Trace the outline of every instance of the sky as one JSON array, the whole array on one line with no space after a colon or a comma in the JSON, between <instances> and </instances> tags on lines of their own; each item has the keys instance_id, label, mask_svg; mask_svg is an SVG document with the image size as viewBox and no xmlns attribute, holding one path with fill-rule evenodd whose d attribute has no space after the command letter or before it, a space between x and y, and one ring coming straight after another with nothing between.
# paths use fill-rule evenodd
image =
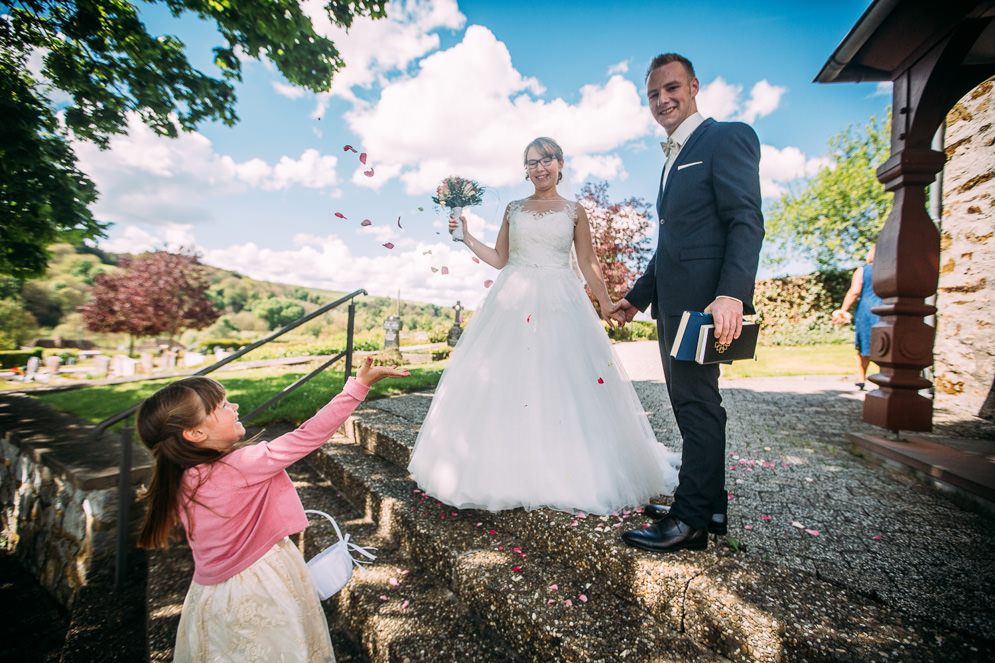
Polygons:
<instances>
[{"instance_id":1,"label":"sky","mask_svg":"<svg viewBox=\"0 0 995 663\"><path fill-rule=\"evenodd\" d=\"M531 195L522 164L524 145L539 135L558 139L567 155L560 195L573 200L587 181L607 181L611 201L635 197L654 203L664 158L658 142L666 137L646 108L644 80L648 62L660 52L679 52L693 61L700 84L697 107L707 117L748 122L756 129L762 146L760 173L765 206L827 164L828 140L849 125L863 126L871 115L882 117L891 100L890 84L816 84L811 81L869 4L869 0L756 1L670 0L613 2L576 0L571 2L410 0L390 3L386 20L357 19L348 32L330 25L319 1L302 2L319 32L333 39L347 63L326 94L291 86L269 61L245 60L238 95L236 127L209 122L175 139L157 137L137 120L103 152L88 144L74 144L81 166L101 191L93 214L111 225L99 247L116 253L193 247L206 263L258 279L343 291L365 288L370 294L450 306L457 300L472 310L482 301L495 269L472 261L470 251L447 237L445 217L430 200L436 186L448 174L471 178L486 188L483 204L467 210L471 232L492 245L508 202ZM172 34L184 41L192 64L214 74L211 48L224 43L213 24L189 15L175 19L159 5L141 4L143 20L152 34ZM792 270L761 266L761 278Z\"/></svg>"}]
</instances>

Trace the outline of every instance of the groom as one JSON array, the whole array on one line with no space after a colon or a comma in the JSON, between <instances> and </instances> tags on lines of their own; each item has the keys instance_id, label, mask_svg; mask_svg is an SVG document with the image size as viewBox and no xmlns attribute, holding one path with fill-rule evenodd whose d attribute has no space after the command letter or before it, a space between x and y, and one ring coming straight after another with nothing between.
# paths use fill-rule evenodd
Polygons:
<instances>
[{"instance_id":1,"label":"groom","mask_svg":"<svg viewBox=\"0 0 995 663\"><path fill-rule=\"evenodd\" d=\"M719 366L672 359L670 353L683 310L702 311L713 315L718 342L727 343L741 334L743 315L755 313L751 302L764 232L758 171L761 145L749 125L704 119L695 107L699 84L689 60L671 52L656 57L649 66L646 83L649 109L669 137L662 145L667 156L656 204L660 222L657 249L646 270L626 296L611 309L621 323L631 321L637 312L649 306L656 321L667 388L683 441L682 466L672 507L648 506L645 513L659 521L649 528L624 532L621 538L632 546L656 552L707 548L708 532L725 533L728 496L724 487L726 416L718 386Z\"/></svg>"}]
</instances>

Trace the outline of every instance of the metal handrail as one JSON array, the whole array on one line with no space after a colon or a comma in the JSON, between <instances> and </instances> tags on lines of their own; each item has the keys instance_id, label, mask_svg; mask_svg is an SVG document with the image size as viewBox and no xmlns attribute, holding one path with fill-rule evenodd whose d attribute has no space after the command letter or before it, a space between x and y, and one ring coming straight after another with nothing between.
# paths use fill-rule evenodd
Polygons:
<instances>
[{"instance_id":1,"label":"metal handrail","mask_svg":"<svg viewBox=\"0 0 995 663\"><path fill-rule=\"evenodd\" d=\"M355 308L354 297L369 294L363 289L359 289L302 317L267 336L197 372L192 375L206 375L311 320L349 301L346 342L346 348L306 376L295 382L244 417L241 421L247 421L313 378L344 356L346 361L344 374L346 382L352 373L352 363ZM128 514L131 497L130 477L131 473L131 430L126 427L121 434L121 458L119 466L117 540L115 555L115 585L120 589L126 578L126 570L128 541L127 530ZM141 401L107 418L97 425L94 435L99 436L109 427L125 419L137 410Z\"/></svg>"}]
</instances>

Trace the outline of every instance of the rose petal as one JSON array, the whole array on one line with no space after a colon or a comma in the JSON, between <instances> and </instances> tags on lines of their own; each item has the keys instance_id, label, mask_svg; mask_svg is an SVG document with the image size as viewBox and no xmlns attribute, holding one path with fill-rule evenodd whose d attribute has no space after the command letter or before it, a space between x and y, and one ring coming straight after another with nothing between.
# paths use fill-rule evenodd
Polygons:
<instances>
[{"instance_id":1,"label":"rose petal","mask_svg":"<svg viewBox=\"0 0 995 663\"><path fill-rule=\"evenodd\" d=\"M400 585L398 580L394 578L390 578L388 583L392 586L396 586Z\"/></svg>"},{"instance_id":2,"label":"rose petal","mask_svg":"<svg viewBox=\"0 0 995 663\"><path fill-rule=\"evenodd\" d=\"M604 382L603 378L599 377L597 381L599 385L600 384L604 384Z\"/></svg>"},{"instance_id":3,"label":"rose petal","mask_svg":"<svg viewBox=\"0 0 995 663\"><path fill-rule=\"evenodd\" d=\"M760 517L762 520L769 521L771 520L771 517L766 515L761 515Z\"/></svg>"},{"instance_id":4,"label":"rose petal","mask_svg":"<svg viewBox=\"0 0 995 663\"><path fill-rule=\"evenodd\" d=\"M345 219L348 217L346 217L340 212L335 212L334 215L339 218Z\"/></svg>"},{"instance_id":5,"label":"rose petal","mask_svg":"<svg viewBox=\"0 0 995 663\"><path fill-rule=\"evenodd\" d=\"M479 527L483 525L481 524L483 523L479 522L474 525L477 527Z\"/></svg>"},{"instance_id":6,"label":"rose petal","mask_svg":"<svg viewBox=\"0 0 995 663\"><path fill-rule=\"evenodd\" d=\"M747 530L752 530L753 528L753 526L751 525L744 525L744 529Z\"/></svg>"},{"instance_id":7,"label":"rose petal","mask_svg":"<svg viewBox=\"0 0 995 663\"><path fill-rule=\"evenodd\" d=\"M365 219L361 222L361 226L365 226L364 227L372 225L372 221L369 220L369 219Z\"/></svg>"},{"instance_id":8,"label":"rose petal","mask_svg":"<svg viewBox=\"0 0 995 663\"><path fill-rule=\"evenodd\" d=\"M390 242L386 242L388 243L384 243L383 246L388 249L392 249L394 248L394 244Z\"/></svg>"},{"instance_id":9,"label":"rose petal","mask_svg":"<svg viewBox=\"0 0 995 663\"><path fill-rule=\"evenodd\" d=\"M517 547L514 547L512 552L519 553L521 552L521 548Z\"/></svg>"},{"instance_id":10,"label":"rose petal","mask_svg":"<svg viewBox=\"0 0 995 663\"><path fill-rule=\"evenodd\" d=\"M368 177L373 177L375 173L373 168L368 169L370 170L364 171L364 175Z\"/></svg>"},{"instance_id":11,"label":"rose petal","mask_svg":"<svg viewBox=\"0 0 995 663\"><path fill-rule=\"evenodd\" d=\"M800 529L804 529L804 525L802 524L798 521L792 521L791 524L792 526Z\"/></svg>"},{"instance_id":12,"label":"rose petal","mask_svg":"<svg viewBox=\"0 0 995 663\"><path fill-rule=\"evenodd\" d=\"M558 586L555 584L549 586L549 590L554 591L558 590Z\"/></svg>"},{"instance_id":13,"label":"rose petal","mask_svg":"<svg viewBox=\"0 0 995 663\"><path fill-rule=\"evenodd\" d=\"M401 217L399 215L397 222L398 227L402 229L404 229L403 228L400 222L401 221Z\"/></svg>"},{"instance_id":14,"label":"rose petal","mask_svg":"<svg viewBox=\"0 0 995 663\"><path fill-rule=\"evenodd\" d=\"M357 152L351 145L345 145L343 149L344 151L348 151Z\"/></svg>"},{"instance_id":15,"label":"rose petal","mask_svg":"<svg viewBox=\"0 0 995 663\"><path fill-rule=\"evenodd\" d=\"M877 536L872 537L872 539L877 541L882 540L882 536L879 535Z\"/></svg>"},{"instance_id":16,"label":"rose petal","mask_svg":"<svg viewBox=\"0 0 995 663\"><path fill-rule=\"evenodd\" d=\"M387 601L389 600L387 596L383 595L382 595L379 597L381 601Z\"/></svg>"},{"instance_id":17,"label":"rose petal","mask_svg":"<svg viewBox=\"0 0 995 663\"><path fill-rule=\"evenodd\" d=\"M521 570L522 567L517 565L512 567L512 571L518 572L517 571Z\"/></svg>"},{"instance_id":18,"label":"rose petal","mask_svg":"<svg viewBox=\"0 0 995 663\"><path fill-rule=\"evenodd\" d=\"M497 534L496 530L492 529L489 532L490 535L495 535Z\"/></svg>"},{"instance_id":19,"label":"rose petal","mask_svg":"<svg viewBox=\"0 0 995 663\"><path fill-rule=\"evenodd\" d=\"M443 266L441 269L441 273L444 275L448 275L449 273L448 267L447 266Z\"/></svg>"},{"instance_id":20,"label":"rose petal","mask_svg":"<svg viewBox=\"0 0 995 663\"><path fill-rule=\"evenodd\" d=\"M409 601L407 600L405 600L400 607L403 609L407 608L409 605Z\"/></svg>"},{"instance_id":21,"label":"rose petal","mask_svg":"<svg viewBox=\"0 0 995 663\"><path fill-rule=\"evenodd\" d=\"M576 520L574 520L571 524L571 526L578 526L579 522Z\"/></svg>"},{"instance_id":22,"label":"rose petal","mask_svg":"<svg viewBox=\"0 0 995 663\"><path fill-rule=\"evenodd\" d=\"M472 259L474 262L479 264L480 262L479 258L478 258L474 256Z\"/></svg>"},{"instance_id":23,"label":"rose petal","mask_svg":"<svg viewBox=\"0 0 995 663\"><path fill-rule=\"evenodd\" d=\"M813 536L819 536L820 534L821 533L817 530L811 529L805 529L804 531L809 534Z\"/></svg>"},{"instance_id":24,"label":"rose petal","mask_svg":"<svg viewBox=\"0 0 995 663\"><path fill-rule=\"evenodd\" d=\"M572 600L568 599L567 598L564 602L564 605L570 607L568 606L572 606Z\"/></svg>"},{"instance_id":25,"label":"rose petal","mask_svg":"<svg viewBox=\"0 0 995 663\"><path fill-rule=\"evenodd\" d=\"M366 154L365 152L360 154L359 158L360 162L364 165L366 165L367 159L367 152Z\"/></svg>"},{"instance_id":26,"label":"rose petal","mask_svg":"<svg viewBox=\"0 0 995 663\"><path fill-rule=\"evenodd\" d=\"M493 283L493 281L491 280L485 280L483 283L484 287L487 288L491 287L491 286Z\"/></svg>"},{"instance_id":27,"label":"rose petal","mask_svg":"<svg viewBox=\"0 0 995 663\"><path fill-rule=\"evenodd\" d=\"M578 597L581 602L585 602L585 604L588 600L587 596L584 594L580 594Z\"/></svg>"}]
</instances>

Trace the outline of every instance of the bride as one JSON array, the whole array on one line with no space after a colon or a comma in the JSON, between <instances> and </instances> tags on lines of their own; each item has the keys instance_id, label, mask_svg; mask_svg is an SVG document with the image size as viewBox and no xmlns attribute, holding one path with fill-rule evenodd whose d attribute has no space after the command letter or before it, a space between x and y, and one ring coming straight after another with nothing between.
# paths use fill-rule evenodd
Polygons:
<instances>
[{"instance_id":1,"label":"bride","mask_svg":"<svg viewBox=\"0 0 995 663\"><path fill-rule=\"evenodd\" d=\"M412 452L408 469L423 491L449 505L495 511L520 507L606 514L647 502L651 497L674 492L680 456L658 444L641 405L570 262L571 246L575 247L579 267L605 315L613 308L592 244L589 221L583 207L558 195L556 187L564 164L562 148L552 138L536 138L525 149L526 177L536 189L531 197L508 204L494 248L482 244L464 228L465 244L483 261L501 270L486 298L461 337L442 376Z\"/></svg>"}]
</instances>

